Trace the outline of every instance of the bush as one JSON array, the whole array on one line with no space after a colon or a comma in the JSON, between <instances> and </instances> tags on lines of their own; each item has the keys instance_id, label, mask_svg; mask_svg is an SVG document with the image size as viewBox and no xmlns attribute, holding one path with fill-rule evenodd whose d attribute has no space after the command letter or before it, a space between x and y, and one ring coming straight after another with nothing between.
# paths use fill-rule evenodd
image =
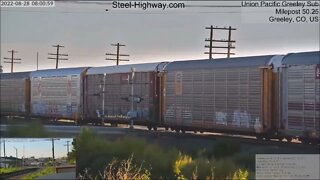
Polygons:
<instances>
[{"instance_id":1,"label":"bush","mask_svg":"<svg viewBox=\"0 0 320 180\"><path fill-rule=\"evenodd\" d=\"M31 121L31 122L23 124L24 123L11 123L8 130L8 136L11 137L16 137L14 138L20 137L39 138L50 137L51 135L50 133L46 131L41 121Z\"/></svg>"},{"instance_id":2,"label":"bush","mask_svg":"<svg viewBox=\"0 0 320 180\"><path fill-rule=\"evenodd\" d=\"M118 179L125 180L150 180L150 174L149 170L145 169L142 169L142 166L139 167L132 163L132 156L130 159L124 160L120 162L117 160L112 160L105 169L103 173L102 173L98 176L92 177L86 169L82 176L80 173L79 178L81 180L88 180L86 179L93 180L97 179L110 180L120 180Z\"/></svg>"},{"instance_id":3,"label":"bush","mask_svg":"<svg viewBox=\"0 0 320 180\"><path fill-rule=\"evenodd\" d=\"M129 158L133 155L133 159L132 160L133 164L142 164L144 168L149 169L153 179L161 177L166 178L173 178L174 174L172 168L174 165L175 159L177 159L179 152L175 149L168 150L166 151L157 145L153 144L148 144L146 141L134 138L129 137L125 137L114 141L107 140L100 137L94 134L88 129L83 129L80 135L77 139L76 145L77 161L77 171L82 172L86 169L88 169L88 173L95 176L104 171L105 165L110 163L115 157L120 161L125 160Z\"/></svg>"},{"instance_id":4,"label":"bush","mask_svg":"<svg viewBox=\"0 0 320 180\"><path fill-rule=\"evenodd\" d=\"M55 168L50 166L48 167L47 167L39 171L37 171L33 173L28 174L21 179L26 180L33 180L38 178L39 177L46 176L50 174L54 174L55 172Z\"/></svg>"},{"instance_id":5,"label":"bush","mask_svg":"<svg viewBox=\"0 0 320 180\"><path fill-rule=\"evenodd\" d=\"M220 141L215 144L213 150L213 156L216 158L222 158L229 157L241 151L241 144L239 142L231 141Z\"/></svg>"},{"instance_id":6,"label":"bush","mask_svg":"<svg viewBox=\"0 0 320 180\"><path fill-rule=\"evenodd\" d=\"M209 159L205 156L199 156L194 159L194 157L185 154L175 149L171 149L165 150L158 145L149 143L140 139L129 137L120 138L114 141L110 141L92 133L90 129L84 128L77 139L75 144L76 146L77 172L80 172L82 178L86 179L108 179L108 177L118 179L134 177L139 177L138 179L157 179L161 178L166 179L212 179L216 178L221 179L230 179L234 177L237 180L248 176L248 171L239 171L239 169L231 158L224 158L228 154L233 154L239 151L240 146L233 146L226 144L219 147L217 144L214 152L220 158L213 158ZM222 150L229 151L223 155ZM231 146L236 149L230 150Z\"/></svg>"}]
</instances>

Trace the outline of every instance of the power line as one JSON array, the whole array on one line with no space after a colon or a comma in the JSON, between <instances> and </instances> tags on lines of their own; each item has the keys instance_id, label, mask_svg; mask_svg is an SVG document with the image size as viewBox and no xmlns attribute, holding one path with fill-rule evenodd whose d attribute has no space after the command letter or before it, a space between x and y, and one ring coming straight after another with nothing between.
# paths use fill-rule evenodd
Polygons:
<instances>
[{"instance_id":1,"label":"power line","mask_svg":"<svg viewBox=\"0 0 320 180\"><path fill-rule=\"evenodd\" d=\"M16 53L19 51L10 50L12 51L7 51L11 53L11 58L4 57L4 59L9 60L11 61L4 61L4 63L10 63L11 65L11 74L13 72L13 68L14 64L21 64L21 59L19 58L14 58L14 53Z\"/></svg>"},{"instance_id":2,"label":"power line","mask_svg":"<svg viewBox=\"0 0 320 180\"><path fill-rule=\"evenodd\" d=\"M57 44L59 45L54 45L52 46L57 48L57 50L56 54L52 53L48 53L48 55L56 56L54 57L48 57L48 59L51 59L56 60L56 69L58 69L58 65L60 60L69 60L66 58L60 58L60 56L64 56L65 57L69 55L67 54L59 54L59 52L60 48L64 47L64 46Z\"/></svg>"},{"instance_id":3,"label":"power line","mask_svg":"<svg viewBox=\"0 0 320 180\"><path fill-rule=\"evenodd\" d=\"M213 27L212 25L209 27L204 28L210 30L210 38L205 39L206 42L209 42L209 45L205 45L205 48L209 48L209 52L205 52L204 54L209 54L209 59L212 59L212 55L215 54L226 54L228 59L229 57L230 59L230 55L235 55L235 53L231 53L231 49L235 49L235 46L232 46L232 43L234 43L237 41L231 40L231 32L234 30L236 30L236 28L232 28L230 25L227 29L227 27L219 28L221 27ZM227 30L228 32L228 40L221 40L213 39L213 30ZM224 43L222 42L228 43L227 46L213 46L214 41L215 42L217 42ZM214 49L227 49L227 53L215 52L211 51Z\"/></svg>"},{"instance_id":4,"label":"power line","mask_svg":"<svg viewBox=\"0 0 320 180\"><path fill-rule=\"evenodd\" d=\"M117 48L117 53L115 54L110 53L106 53L106 55L112 56L116 56L116 59L112 58L106 58L106 60L109 60L116 61L116 65L118 66L119 65L119 61L130 61L127 59L120 59L120 56L128 56L126 57L130 56L126 54L120 54L120 46L126 46L119 43L116 44L111 44L111 46L116 46Z\"/></svg>"}]
</instances>

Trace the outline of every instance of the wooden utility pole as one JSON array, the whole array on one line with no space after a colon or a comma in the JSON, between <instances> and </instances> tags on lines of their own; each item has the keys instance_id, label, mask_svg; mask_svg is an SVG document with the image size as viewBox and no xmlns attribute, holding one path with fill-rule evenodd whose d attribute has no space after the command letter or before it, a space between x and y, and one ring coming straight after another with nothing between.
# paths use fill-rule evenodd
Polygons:
<instances>
[{"instance_id":1,"label":"wooden utility pole","mask_svg":"<svg viewBox=\"0 0 320 180\"><path fill-rule=\"evenodd\" d=\"M6 158L6 150L5 141L7 140L4 139L3 141L4 145L3 143L4 153L4 158Z\"/></svg>"},{"instance_id":2,"label":"wooden utility pole","mask_svg":"<svg viewBox=\"0 0 320 180\"><path fill-rule=\"evenodd\" d=\"M13 72L13 68L14 64L21 64L21 59L19 58L14 58L14 53L16 53L19 51L10 50L12 51L7 51L11 53L11 58L8 58L4 57L4 59L9 60L11 61L4 61L4 63L10 63L11 65L11 74Z\"/></svg>"},{"instance_id":3,"label":"wooden utility pole","mask_svg":"<svg viewBox=\"0 0 320 180\"><path fill-rule=\"evenodd\" d=\"M57 50L56 54L52 53L48 53L48 55L52 55L56 57L48 57L48 59L51 59L56 60L56 69L58 69L58 64L60 60L69 60L66 58L60 58L60 56L68 56L68 54L59 54L59 52L60 48L64 47L64 46L57 44L59 45L54 45L52 46L57 48Z\"/></svg>"},{"instance_id":4,"label":"wooden utility pole","mask_svg":"<svg viewBox=\"0 0 320 180\"><path fill-rule=\"evenodd\" d=\"M130 56L126 54L120 54L120 46L126 46L119 43L116 44L111 44L111 46L117 46L117 53L115 54L110 53L106 53L106 55L116 56L116 59L112 58L106 58L106 60L109 60L116 61L116 65L118 66L119 65L119 61L130 61L127 59L120 59L120 56L128 56L126 57Z\"/></svg>"},{"instance_id":5,"label":"wooden utility pole","mask_svg":"<svg viewBox=\"0 0 320 180\"><path fill-rule=\"evenodd\" d=\"M55 165L55 158L54 145L54 138L51 139L52 143L52 161L54 167Z\"/></svg>"},{"instance_id":6,"label":"wooden utility pole","mask_svg":"<svg viewBox=\"0 0 320 180\"><path fill-rule=\"evenodd\" d=\"M39 58L38 60L39 56L39 53L37 51L37 70L38 72L39 62Z\"/></svg>"},{"instance_id":7,"label":"wooden utility pole","mask_svg":"<svg viewBox=\"0 0 320 180\"><path fill-rule=\"evenodd\" d=\"M71 141L66 141L67 144L63 146L67 146L67 152L69 155L69 142Z\"/></svg>"},{"instance_id":8,"label":"wooden utility pole","mask_svg":"<svg viewBox=\"0 0 320 180\"><path fill-rule=\"evenodd\" d=\"M229 59L230 57L230 55L235 55L235 53L231 53L231 49L235 49L234 45L233 47L232 44L233 43L237 42L233 40L231 40L231 36L232 30L236 30L236 28L232 28L230 25L227 29L226 27L222 28L210 26L211 27L207 27L204 29L210 29L210 37L209 39L205 39L205 41L209 41L209 45L205 45L205 48L209 48L209 52L205 52L205 54L209 54L209 59L212 59L212 55L215 54L226 54ZM213 39L213 30L228 30L228 40L219 40ZM227 53L215 52L214 52L211 50L215 48L220 49L227 49ZM213 42L226 43L228 43L228 46L213 46Z\"/></svg>"}]
</instances>

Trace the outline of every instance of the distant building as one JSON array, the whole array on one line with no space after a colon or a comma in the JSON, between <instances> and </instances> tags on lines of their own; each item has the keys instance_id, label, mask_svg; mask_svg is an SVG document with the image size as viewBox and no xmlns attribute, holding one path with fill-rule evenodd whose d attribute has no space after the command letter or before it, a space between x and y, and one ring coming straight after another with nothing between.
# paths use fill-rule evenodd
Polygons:
<instances>
[{"instance_id":1,"label":"distant building","mask_svg":"<svg viewBox=\"0 0 320 180\"><path fill-rule=\"evenodd\" d=\"M1 167L8 167L21 166L22 164L22 159L16 158L11 156L9 157L1 157L0 160L1 163L0 164Z\"/></svg>"}]
</instances>

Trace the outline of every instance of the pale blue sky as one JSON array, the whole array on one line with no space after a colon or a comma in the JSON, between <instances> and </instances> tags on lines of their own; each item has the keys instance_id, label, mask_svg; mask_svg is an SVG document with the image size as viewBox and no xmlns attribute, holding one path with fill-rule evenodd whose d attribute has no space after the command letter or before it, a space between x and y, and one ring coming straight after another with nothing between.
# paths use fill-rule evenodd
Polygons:
<instances>
[{"instance_id":1,"label":"pale blue sky","mask_svg":"<svg viewBox=\"0 0 320 180\"><path fill-rule=\"evenodd\" d=\"M1 138L1 157L5 156L4 155L3 140L5 140L6 154L7 158L11 156L16 157L16 151L14 148L15 146L18 150L18 158L25 157L29 157L33 156L37 158L44 157L52 157L52 142L50 138L35 138L37 139L29 138ZM68 140L70 145L69 149L70 153L72 149L72 144L73 139L67 138L64 138L60 139L55 139L55 156L56 158L65 157L67 156L67 148L66 145Z\"/></svg>"},{"instance_id":2,"label":"pale blue sky","mask_svg":"<svg viewBox=\"0 0 320 180\"><path fill-rule=\"evenodd\" d=\"M16 56L23 59L21 64L15 65L15 71L36 70L36 52L39 51L40 69L55 68L55 60L47 60L48 53L55 53L55 49L51 46L58 43L65 46L60 52L69 54L69 61L60 62L60 67L115 65L113 61L105 61L105 52L115 53L115 47L111 47L110 44L119 42L128 45L121 49L121 53L130 54L130 62L121 63L135 63L207 58L204 39L209 37L209 31L205 30L205 26L231 26L239 29L233 33L233 39L237 40L235 52L237 56L244 56L268 54L283 54L293 52L310 51L319 50L319 24L313 23L272 24L268 23L247 23L243 21L243 11L239 8L232 7L228 8L206 7L187 7L183 9L167 10L163 11L155 10L144 11L140 10L114 10L108 3L99 1L99 4L93 3L57 2L54 8L1 8L1 61L10 54L6 51L13 49L19 51ZM202 2L190 1L185 1L186 5L240 5L240 1L225 2L221 1L206 1ZM226 33L219 32L214 35L216 39L227 39ZM10 64L2 64L5 72L10 72ZM253 12L248 15L253 17L262 12ZM110 11L106 12L107 7Z\"/></svg>"}]
</instances>

